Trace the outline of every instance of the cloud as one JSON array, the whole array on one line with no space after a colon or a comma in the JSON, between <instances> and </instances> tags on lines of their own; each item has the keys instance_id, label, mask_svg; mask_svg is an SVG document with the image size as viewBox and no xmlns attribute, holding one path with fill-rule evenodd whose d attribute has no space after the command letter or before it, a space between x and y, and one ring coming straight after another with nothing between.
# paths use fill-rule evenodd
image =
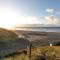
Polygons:
<instances>
[{"instance_id":1,"label":"cloud","mask_svg":"<svg viewBox=\"0 0 60 60\"><path fill-rule=\"evenodd\" d=\"M52 13L54 12L54 9L49 8L45 10L47 11L45 12Z\"/></svg>"},{"instance_id":2,"label":"cloud","mask_svg":"<svg viewBox=\"0 0 60 60\"><path fill-rule=\"evenodd\" d=\"M18 24L20 21L20 24L38 24L39 22L37 17L31 16L20 16L18 19Z\"/></svg>"},{"instance_id":3,"label":"cloud","mask_svg":"<svg viewBox=\"0 0 60 60\"><path fill-rule=\"evenodd\" d=\"M60 24L60 21L57 17L53 16L45 16L45 20L46 24Z\"/></svg>"},{"instance_id":4,"label":"cloud","mask_svg":"<svg viewBox=\"0 0 60 60\"><path fill-rule=\"evenodd\" d=\"M38 18L34 16L30 16L25 14L26 15L19 14L21 13L16 10L12 8L2 7L0 7L0 27L7 28L9 29L21 24L38 24L39 22Z\"/></svg>"}]
</instances>

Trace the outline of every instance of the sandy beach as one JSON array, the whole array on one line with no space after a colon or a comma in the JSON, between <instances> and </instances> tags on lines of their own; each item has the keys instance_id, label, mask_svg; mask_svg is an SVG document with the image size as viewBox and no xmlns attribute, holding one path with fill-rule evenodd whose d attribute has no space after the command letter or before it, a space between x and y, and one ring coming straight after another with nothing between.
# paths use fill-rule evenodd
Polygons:
<instances>
[{"instance_id":1,"label":"sandy beach","mask_svg":"<svg viewBox=\"0 0 60 60\"><path fill-rule=\"evenodd\" d=\"M60 43L60 32L45 32L33 31L27 31L19 30L21 31L18 30L13 31L20 37L23 37L27 39L31 42L33 43L31 44L37 44L35 46L40 44L41 45L45 46L43 45L49 45L51 42L53 45L58 43L59 41Z\"/></svg>"}]
</instances>

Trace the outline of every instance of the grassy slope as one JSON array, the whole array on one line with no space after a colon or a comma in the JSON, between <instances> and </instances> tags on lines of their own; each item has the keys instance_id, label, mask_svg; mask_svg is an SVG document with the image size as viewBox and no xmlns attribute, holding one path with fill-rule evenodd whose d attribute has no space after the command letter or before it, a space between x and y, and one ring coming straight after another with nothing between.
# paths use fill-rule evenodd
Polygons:
<instances>
[{"instance_id":1,"label":"grassy slope","mask_svg":"<svg viewBox=\"0 0 60 60\"><path fill-rule=\"evenodd\" d=\"M41 47L33 48L32 51L32 56L31 54L32 58L30 59L35 60L42 60L44 57L44 59L53 60L60 60L60 46L54 46L50 47L48 46L44 46L46 47ZM16 54L12 54L6 57L2 58L2 60L29 60L28 56L26 52L27 51L23 51L19 53L16 52Z\"/></svg>"},{"instance_id":2,"label":"grassy slope","mask_svg":"<svg viewBox=\"0 0 60 60\"><path fill-rule=\"evenodd\" d=\"M60 46L51 46L53 47L45 46L47 47L42 47L33 49L33 53L31 54L36 55L40 55L44 54L49 58L47 59L53 58L51 59L55 58L56 60L56 58L60 59Z\"/></svg>"},{"instance_id":3,"label":"grassy slope","mask_svg":"<svg viewBox=\"0 0 60 60\"><path fill-rule=\"evenodd\" d=\"M26 41L28 40L22 38L18 38L18 36L13 32L12 31L1 28L0 29L0 56L5 56L3 55L9 54L13 52L17 52L16 51L21 49L25 49L27 45L29 42L30 41Z\"/></svg>"}]
</instances>

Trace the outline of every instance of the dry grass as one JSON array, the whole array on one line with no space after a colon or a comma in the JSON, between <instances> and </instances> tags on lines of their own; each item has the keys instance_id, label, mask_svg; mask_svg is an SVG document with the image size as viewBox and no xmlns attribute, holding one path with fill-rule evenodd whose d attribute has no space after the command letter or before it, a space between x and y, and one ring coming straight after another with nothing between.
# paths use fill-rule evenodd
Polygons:
<instances>
[{"instance_id":1,"label":"dry grass","mask_svg":"<svg viewBox=\"0 0 60 60\"><path fill-rule=\"evenodd\" d=\"M60 60L60 46L53 46L51 47L48 46L44 47L36 48L32 49L32 55L39 56L41 57L42 56L49 60Z\"/></svg>"},{"instance_id":2,"label":"dry grass","mask_svg":"<svg viewBox=\"0 0 60 60\"><path fill-rule=\"evenodd\" d=\"M43 59L46 60L44 59L49 60L60 60L60 46L56 46L48 47L50 46L46 46L44 47L40 47L34 48L32 49L31 60L41 60ZM8 57L4 57L1 59L0 60L29 60L29 59L28 55L23 52L19 54L16 53L15 55L11 55Z\"/></svg>"}]
</instances>

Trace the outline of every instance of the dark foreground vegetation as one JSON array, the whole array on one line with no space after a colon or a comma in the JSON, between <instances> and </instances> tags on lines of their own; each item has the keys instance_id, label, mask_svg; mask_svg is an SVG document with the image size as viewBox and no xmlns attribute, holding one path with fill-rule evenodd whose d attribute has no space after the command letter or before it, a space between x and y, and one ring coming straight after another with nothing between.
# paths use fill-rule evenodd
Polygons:
<instances>
[{"instance_id":1,"label":"dark foreground vegetation","mask_svg":"<svg viewBox=\"0 0 60 60\"><path fill-rule=\"evenodd\" d=\"M46 46L44 47L42 47L32 48L31 60L60 60L60 46L56 47L58 46L51 46L53 47ZM29 55L27 54L27 50L23 50L19 52L15 52L7 55L3 57L0 57L0 60L29 60Z\"/></svg>"}]
</instances>

